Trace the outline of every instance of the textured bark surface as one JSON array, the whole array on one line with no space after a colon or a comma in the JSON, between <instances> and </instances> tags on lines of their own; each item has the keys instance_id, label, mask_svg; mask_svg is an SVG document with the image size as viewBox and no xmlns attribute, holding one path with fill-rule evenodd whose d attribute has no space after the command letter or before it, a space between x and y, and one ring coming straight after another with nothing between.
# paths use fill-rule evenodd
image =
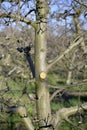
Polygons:
<instances>
[{"instance_id":1,"label":"textured bark surface","mask_svg":"<svg viewBox=\"0 0 87 130\"><path fill-rule=\"evenodd\" d=\"M45 124L44 120L47 119L47 118L50 114L51 113L50 106L49 91L47 87L46 86L46 75L44 79L41 79L41 74L45 73L45 76L47 72L46 57L47 40L46 35L47 32L45 31L47 30L46 27L47 15L46 8L47 6L45 0L37 0L37 13L36 17L37 23L37 28L35 34L35 70L36 74L35 72L36 84L36 97L37 101L36 103L37 109L37 113L39 121L41 121L40 124L40 126L44 126ZM42 128L46 130L48 128Z\"/></svg>"}]
</instances>

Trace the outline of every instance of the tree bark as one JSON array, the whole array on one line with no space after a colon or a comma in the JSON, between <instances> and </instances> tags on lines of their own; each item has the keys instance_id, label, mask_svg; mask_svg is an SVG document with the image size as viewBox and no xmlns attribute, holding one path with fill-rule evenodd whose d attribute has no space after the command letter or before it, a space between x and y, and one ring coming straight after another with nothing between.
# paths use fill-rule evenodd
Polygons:
<instances>
[{"instance_id":1,"label":"tree bark","mask_svg":"<svg viewBox=\"0 0 87 130\"><path fill-rule=\"evenodd\" d=\"M37 12L36 17L37 25L37 29L35 31L35 71L36 87L36 100L37 98L36 104L37 110L37 114L39 121L40 127L44 126L46 125L44 121L45 120L46 120L51 113L50 104L49 91L47 87L46 86L46 74L47 76L46 54L47 43L46 32L47 29L46 24L47 24L46 21L47 21L46 16L47 15L46 8L47 6L45 0L37 0L36 3L37 1L36 7ZM45 127L41 128L41 130L45 130L48 128L43 128Z\"/></svg>"},{"instance_id":2,"label":"tree bark","mask_svg":"<svg viewBox=\"0 0 87 130\"><path fill-rule=\"evenodd\" d=\"M73 70L73 66L76 56L75 52L74 51L73 58L72 56L70 67L68 73L66 84L69 85L70 85L72 81L71 82Z\"/></svg>"}]
</instances>

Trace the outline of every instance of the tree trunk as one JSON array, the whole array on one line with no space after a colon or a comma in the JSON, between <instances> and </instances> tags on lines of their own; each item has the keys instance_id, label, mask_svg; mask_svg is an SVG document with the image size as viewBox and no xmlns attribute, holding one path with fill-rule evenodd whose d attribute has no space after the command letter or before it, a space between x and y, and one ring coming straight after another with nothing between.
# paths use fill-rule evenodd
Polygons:
<instances>
[{"instance_id":1,"label":"tree trunk","mask_svg":"<svg viewBox=\"0 0 87 130\"><path fill-rule=\"evenodd\" d=\"M73 67L73 66L76 56L75 52L74 52L71 62L70 67L68 73L66 84L69 85L71 84L72 80Z\"/></svg>"},{"instance_id":2,"label":"tree trunk","mask_svg":"<svg viewBox=\"0 0 87 130\"><path fill-rule=\"evenodd\" d=\"M46 16L47 14L46 9L46 5L47 7L45 0L37 0L36 8L37 8L36 20L37 22L37 27L35 31L35 71L36 87L36 100L37 100L36 104L37 110L37 114L39 121L40 128L41 127L46 125L46 122L43 120L46 120L51 113L50 105L49 92L48 88L46 86L46 79L47 73L46 56L47 42L46 33L47 35L46 30L46 23L47 25L46 20L47 22ZM43 128L45 127L41 128L41 130L45 130L48 128Z\"/></svg>"}]
</instances>

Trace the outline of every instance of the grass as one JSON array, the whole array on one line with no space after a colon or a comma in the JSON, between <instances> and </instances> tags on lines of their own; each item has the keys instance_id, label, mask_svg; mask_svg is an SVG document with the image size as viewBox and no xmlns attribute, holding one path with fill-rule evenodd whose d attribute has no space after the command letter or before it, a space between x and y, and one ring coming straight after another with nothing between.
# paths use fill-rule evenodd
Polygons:
<instances>
[{"instance_id":1,"label":"grass","mask_svg":"<svg viewBox=\"0 0 87 130\"><path fill-rule=\"evenodd\" d=\"M54 74L48 74L48 82L52 85L56 85L54 86L59 85L65 85L66 81L63 77L60 77L59 75L52 73Z\"/></svg>"},{"instance_id":2,"label":"grass","mask_svg":"<svg viewBox=\"0 0 87 130\"><path fill-rule=\"evenodd\" d=\"M27 109L27 113L32 117L34 117L35 113L35 107L36 109L35 103L31 103L30 100L26 94L23 94L22 96L22 90L20 94L20 92L12 91L14 92L10 91L9 91L7 92L2 96L6 99L10 99L11 97L13 101L12 105L16 104L16 101L19 100L18 105L25 105ZM54 112L64 107L68 107L77 105L78 103L78 99L76 98L77 99L73 99L75 98L71 99L70 98L69 103L65 102L66 101L62 99L61 102L58 101L54 99L51 103L51 108L53 113ZM62 77L59 76L55 74L48 74L48 79L47 79L49 83L55 86L65 86L66 80ZM8 81L8 85L11 91L12 90L18 89L23 90L24 86L25 88L25 83L22 79L17 82L13 81L15 80L10 80ZM35 85L34 83L31 83L27 84L26 88L27 94L34 92L35 94ZM73 87L71 87L68 89L73 91L74 89L74 91L79 89L82 90L87 90L87 84L84 84L84 85ZM15 115L11 116L14 118L11 119L8 113L8 117L7 119L9 122L10 125L12 119L13 121L14 122L21 121L20 117L17 116L19 115ZM71 129L70 125L65 122L63 122L63 123L59 129L60 130L71 130ZM6 88L7 87L5 82L3 82L3 86L5 86L2 88ZM4 79L3 78L3 76L0 76L0 80ZM55 91L53 90L55 89L51 89L51 92ZM75 128L72 128L72 130L75 130ZM2 130L1 128L0 130ZM86 127L86 124L85 125Z\"/></svg>"}]
</instances>

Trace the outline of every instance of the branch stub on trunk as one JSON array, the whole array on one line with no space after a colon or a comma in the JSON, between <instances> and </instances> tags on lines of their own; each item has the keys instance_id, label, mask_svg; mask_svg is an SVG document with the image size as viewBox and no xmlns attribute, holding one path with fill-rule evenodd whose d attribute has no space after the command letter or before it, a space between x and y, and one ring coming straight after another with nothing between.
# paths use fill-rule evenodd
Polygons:
<instances>
[{"instance_id":1,"label":"branch stub on trunk","mask_svg":"<svg viewBox=\"0 0 87 130\"><path fill-rule=\"evenodd\" d=\"M47 76L45 72L41 72L40 75L40 77L42 80L46 79L46 75Z\"/></svg>"}]
</instances>

